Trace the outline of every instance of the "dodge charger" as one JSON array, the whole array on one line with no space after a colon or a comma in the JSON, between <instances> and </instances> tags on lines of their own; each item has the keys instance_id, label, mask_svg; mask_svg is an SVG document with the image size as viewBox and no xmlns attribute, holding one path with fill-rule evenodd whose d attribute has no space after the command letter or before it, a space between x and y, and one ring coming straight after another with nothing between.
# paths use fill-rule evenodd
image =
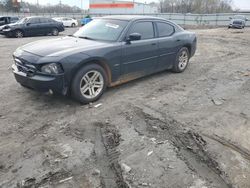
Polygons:
<instances>
[{"instance_id":1,"label":"dodge charger","mask_svg":"<svg viewBox=\"0 0 250 188\"><path fill-rule=\"evenodd\" d=\"M55 39L43 40L30 43L18 48L13 55L14 59L14 63L12 67L16 81L25 87L33 89L42 92L47 92L58 93L64 95L69 95L82 103L88 103L98 100L104 92L106 88L130 81L135 79L161 71L169 69L177 73L183 72L187 68L190 58L195 54L197 38L195 34L185 30L173 22L160 18L144 16L109 16L98 18L87 24L72 35Z\"/></svg>"}]
</instances>

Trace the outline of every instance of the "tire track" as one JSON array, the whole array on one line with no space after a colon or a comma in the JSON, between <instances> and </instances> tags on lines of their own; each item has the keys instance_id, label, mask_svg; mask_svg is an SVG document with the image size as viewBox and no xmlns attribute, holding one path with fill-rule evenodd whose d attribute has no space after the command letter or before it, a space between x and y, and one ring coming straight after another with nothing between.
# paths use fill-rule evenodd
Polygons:
<instances>
[{"instance_id":1,"label":"tire track","mask_svg":"<svg viewBox=\"0 0 250 188\"><path fill-rule=\"evenodd\" d=\"M111 128L106 126L101 123L97 123L95 124L96 128L95 145L94 150L95 156L101 172L100 174L101 182L101 187L104 188L129 188L129 187L123 178L121 167L118 161L119 156L119 152L115 149L119 144L120 140L120 136L116 129Z\"/></svg>"},{"instance_id":2,"label":"tire track","mask_svg":"<svg viewBox=\"0 0 250 188\"><path fill-rule=\"evenodd\" d=\"M136 131L145 136L152 137L152 136L161 140L169 140L177 149L177 155L180 159L184 161L188 168L195 172L202 178L212 183L212 185L222 188L231 188L233 187L230 181L225 173L220 169L219 164L215 161L213 156L207 152L206 147L206 142L201 135L191 130L186 131L184 126L175 120L164 117L164 120L157 118L153 115L147 113L142 109L138 107L131 107L133 108L132 112L134 116L131 122L134 127ZM158 126L160 131L156 132L153 126ZM158 113L157 111L153 113Z\"/></svg>"}]
</instances>

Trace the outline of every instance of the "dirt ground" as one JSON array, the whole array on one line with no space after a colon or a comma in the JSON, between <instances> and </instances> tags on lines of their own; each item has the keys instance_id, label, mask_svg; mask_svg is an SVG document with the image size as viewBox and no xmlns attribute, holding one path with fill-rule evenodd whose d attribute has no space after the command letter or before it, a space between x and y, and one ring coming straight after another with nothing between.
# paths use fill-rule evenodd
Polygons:
<instances>
[{"instance_id":1,"label":"dirt ground","mask_svg":"<svg viewBox=\"0 0 250 188\"><path fill-rule=\"evenodd\" d=\"M109 89L98 102L91 105L81 105L68 98L43 94L26 89L17 84L11 72L12 54L17 47L26 43L47 38L52 36L17 39L10 39L0 36L0 184L0 188L35 188L39 187L48 188L140 188L144 187L161 188L250 188L250 28L243 30L228 30L224 28L205 30L195 30L198 37L198 45L196 54L191 60L188 68L183 74L176 74L166 71L116 87ZM62 35L70 34L74 30L68 29ZM94 107L98 104L102 106Z\"/></svg>"}]
</instances>

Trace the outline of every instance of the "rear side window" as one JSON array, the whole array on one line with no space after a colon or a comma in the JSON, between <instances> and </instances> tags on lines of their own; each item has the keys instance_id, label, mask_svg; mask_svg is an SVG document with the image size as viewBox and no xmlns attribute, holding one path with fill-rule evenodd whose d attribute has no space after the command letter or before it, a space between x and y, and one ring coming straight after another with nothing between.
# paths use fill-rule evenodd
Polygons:
<instances>
[{"instance_id":1,"label":"rear side window","mask_svg":"<svg viewBox=\"0 0 250 188\"><path fill-rule=\"evenodd\" d=\"M156 25L157 25L159 37L166 37L172 35L175 31L173 26L167 23L159 22L157 22Z\"/></svg>"},{"instance_id":2,"label":"rear side window","mask_svg":"<svg viewBox=\"0 0 250 188\"><path fill-rule=\"evenodd\" d=\"M47 19L47 20L49 23L54 22L56 21L50 18Z\"/></svg>"},{"instance_id":3,"label":"rear side window","mask_svg":"<svg viewBox=\"0 0 250 188\"><path fill-rule=\"evenodd\" d=\"M154 38L154 32L153 23L151 22L138 22L133 25L131 30L130 30L129 34L136 33L137 33L141 34L141 38L142 40L145 39L149 39Z\"/></svg>"}]
</instances>

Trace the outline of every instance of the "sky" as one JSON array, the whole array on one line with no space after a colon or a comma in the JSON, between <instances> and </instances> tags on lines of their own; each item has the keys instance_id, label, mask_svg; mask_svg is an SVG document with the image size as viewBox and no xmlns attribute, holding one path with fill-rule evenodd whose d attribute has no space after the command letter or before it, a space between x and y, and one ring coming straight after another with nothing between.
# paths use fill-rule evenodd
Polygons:
<instances>
[{"instance_id":1,"label":"sky","mask_svg":"<svg viewBox=\"0 0 250 188\"><path fill-rule=\"evenodd\" d=\"M64 4L75 5L80 7L83 6L84 9L87 9L89 5L89 0L62 0L60 1ZM238 9L245 10L250 10L250 0L233 0L233 7ZM46 4L50 3L51 4L58 4L59 2L59 0L38 0L40 4ZM144 2L148 3L153 1L156 2L159 0L134 0L137 2ZM35 3L38 1L36 0L22 0L28 2ZM133 1L131 0L126 0L129 1ZM82 5L81 4L82 1Z\"/></svg>"}]
</instances>

